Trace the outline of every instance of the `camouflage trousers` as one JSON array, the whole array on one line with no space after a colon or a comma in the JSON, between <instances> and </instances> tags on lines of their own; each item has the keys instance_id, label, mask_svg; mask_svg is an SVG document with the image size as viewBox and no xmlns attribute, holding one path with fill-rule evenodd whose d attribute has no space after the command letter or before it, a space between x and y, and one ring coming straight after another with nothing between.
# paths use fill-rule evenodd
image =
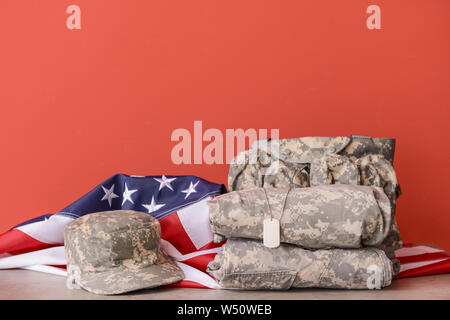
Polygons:
<instances>
[{"instance_id":1,"label":"camouflage trousers","mask_svg":"<svg viewBox=\"0 0 450 320\"><path fill-rule=\"evenodd\" d=\"M260 241L244 239L228 239L213 261L208 264L207 272L213 276L223 288L260 289L284 290L291 288L305 288L309 287L351 289L378 289L390 285L392 279L392 275L398 272L399 265L390 261L383 251L375 248L316 250L308 250L291 244L283 244L276 248L267 248Z\"/></svg>"},{"instance_id":2,"label":"camouflage trousers","mask_svg":"<svg viewBox=\"0 0 450 320\"><path fill-rule=\"evenodd\" d=\"M280 242L293 244L306 248L318 249L335 248L360 248L364 246L376 246L381 244L390 231L392 213L389 199L381 188L357 185L334 184L305 188L256 188L231 192L217 197L208 202L212 232L216 234L215 241L222 240L222 237L229 238L242 238L263 239L263 220L270 218L279 219L280 229Z\"/></svg>"}]
</instances>

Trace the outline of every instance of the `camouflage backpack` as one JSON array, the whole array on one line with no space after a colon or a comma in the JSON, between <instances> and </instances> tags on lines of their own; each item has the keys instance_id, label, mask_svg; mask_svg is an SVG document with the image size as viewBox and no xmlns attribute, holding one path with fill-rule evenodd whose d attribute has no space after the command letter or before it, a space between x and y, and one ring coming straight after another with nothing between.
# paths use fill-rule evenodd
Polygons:
<instances>
[{"instance_id":1,"label":"camouflage backpack","mask_svg":"<svg viewBox=\"0 0 450 320\"><path fill-rule=\"evenodd\" d=\"M395 209L396 201L401 192L394 169L392 165L395 147L395 139L387 138L375 138L353 135L349 137L308 137L276 140L266 139L255 141L248 150L240 153L231 161L228 179L228 185L229 191L241 190L256 187L307 187L325 184L352 184L381 187L390 200L392 209L392 222L390 232L379 248L385 251L388 257L395 258L394 251L402 247L402 243L395 217Z\"/></svg>"}]
</instances>

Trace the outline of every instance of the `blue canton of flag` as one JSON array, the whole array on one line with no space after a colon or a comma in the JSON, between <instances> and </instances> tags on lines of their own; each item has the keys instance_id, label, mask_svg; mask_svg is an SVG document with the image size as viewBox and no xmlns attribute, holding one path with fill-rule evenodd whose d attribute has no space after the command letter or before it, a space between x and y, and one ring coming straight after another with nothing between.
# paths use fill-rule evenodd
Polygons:
<instances>
[{"instance_id":1,"label":"blue canton of flag","mask_svg":"<svg viewBox=\"0 0 450 320\"><path fill-rule=\"evenodd\" d=\"M88 213L122 209L139 211L151 214L155 218L160 219L173 212L197 202L207 197L217 195L226 192L225 186L209 182L196 176L130 176L122 174L117 174L105 181L85 195L56 214L76 218Z\"/></svg>"}]
</instances>

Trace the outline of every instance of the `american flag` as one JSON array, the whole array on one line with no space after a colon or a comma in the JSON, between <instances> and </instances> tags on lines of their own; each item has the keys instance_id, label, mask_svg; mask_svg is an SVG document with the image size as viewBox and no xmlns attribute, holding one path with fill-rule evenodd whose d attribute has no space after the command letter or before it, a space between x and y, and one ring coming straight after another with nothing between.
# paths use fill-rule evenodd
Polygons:
<instances>
[{"instance_id":1,"label":"american flag","mask_svg":"<svg viewBox=\"0 0 450 320\"><path fill-rule=\"evenodd\" d=\"M212 183L194 176L132 176L118 174L105 181L76 201L56 214L46 214L18 225L0 235L0 269L21 268L66 276L66 262L63 241L64 226L74 219L86 214L101 211L127 209L146 212L159 220L161 225L161 246L177 263L185 273L185 279L171 286L206 288L220 289L219 284L205 272L208 264L219 251L222 243L214 244L209 222L209 212L206 202L215 196L227 192L224 185ZM427 245L413 244L405 244L403 248L396 251L396 257L400 260L401 268L396 278L401 278L450 272L450 254L444 250Z\"/></svg>"},{"instance_id":2,"label":"american flag","mask_svg":"<svg viewBox=\"0 0 450 320\"><path fill-rule=\"evenodd\" d=\"M132 176L117 174L103 182L88 193L56 214L46 214L18 225L0 235L0 269L20 268L62 275L66 275L66 263L63 239L65 225L80 216L94 212L125 209L145 212L158 219L161 225L161 246L177 263L185 273L185 279L172 286L211 288L220 288L215 280L205 272L208 264L220 249L221 243L217 244L213 242L213 236L209 224L209 212L206 202L215 196L227 192L224 185L212 183L195 176Z\"/></svg>"},{"instance_id":3,"label":"american flag","mask_svg":"<svg viewBox=\"0 0 450 320\"><path fill-rule=\"evenodd\" d=\"M450 253L433 245L405 243L401 249L395 250L396 257L400 262L400 271L396 278L397 279L411 277L446 273L450 273Z\"/></svg>"}]
</instances>

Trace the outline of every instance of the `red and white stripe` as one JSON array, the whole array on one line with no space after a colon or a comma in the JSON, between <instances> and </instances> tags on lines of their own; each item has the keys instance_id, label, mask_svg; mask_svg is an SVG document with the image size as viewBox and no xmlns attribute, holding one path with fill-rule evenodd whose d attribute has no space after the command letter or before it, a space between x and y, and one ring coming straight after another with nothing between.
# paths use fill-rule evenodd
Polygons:
<instances>
[{"instance_id":1,"label":"red and white stripe","mask_svg":"<svg viewBox=\"0 0 450 320\"><path fill-rule=\"evenodd\" d=\"M396 279L426 275L449 273L450 271L450 253L444 250L424 245L407 243L400 249L395 252L397 258L400 262L400 271L396 278Z\"/></svg>"}]
</instances>

